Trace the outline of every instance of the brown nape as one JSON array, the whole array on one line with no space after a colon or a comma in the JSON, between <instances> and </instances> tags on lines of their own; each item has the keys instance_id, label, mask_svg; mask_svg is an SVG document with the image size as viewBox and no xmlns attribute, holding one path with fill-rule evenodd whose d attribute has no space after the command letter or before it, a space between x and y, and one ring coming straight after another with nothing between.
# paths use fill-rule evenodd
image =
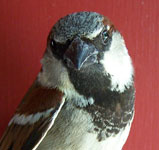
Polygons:
<instances>
[{"instance_id":1,"label":"brown nape","mask_svg":"<svg viewBox=\"0 0 159 150\"><path fill-rule=\"evenodd\" d=\"M106 17L104 17L103 22L104 25L106 26L110 26L110 28L108 32L110 36L112 36L112 32L115 31L116 31L116 29L112 22Z\"/></svg>"},{"instance_id":2,"label":"brown nape","mask_svg":"<svg viewBox=\"0 0 159 150\"><path fill-rule=\"evenodd\" d=\"M61 101L63 96L63 93L56 89L51 89L44 87L39 86L41 85L34 84L29 90L25 96L24 97L21 103L18 107L16 111L16 113L20 114L24 114L27 115L36 113L45 111L51 108L55 108Z\"/></svg>"}]
</instances>

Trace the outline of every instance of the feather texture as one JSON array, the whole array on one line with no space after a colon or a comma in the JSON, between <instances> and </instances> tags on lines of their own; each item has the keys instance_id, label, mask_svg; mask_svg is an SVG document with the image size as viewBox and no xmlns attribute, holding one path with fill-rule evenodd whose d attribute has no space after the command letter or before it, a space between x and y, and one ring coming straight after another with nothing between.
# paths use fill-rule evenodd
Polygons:
<instances>
[{"instance_id":1,"label":"feather texture","mask_svg":"<svg viewBox=\"0 0 159 150\"><path fill-rule=\"evenodd\" d=\"M46 135L49 130L53 125L56 118L62 107L64 103L65 99L62 93L56 89L49 89L42 87L35 82L31 88L29 90L25 96L21 103L17 109L15 114L9 124L0 142L0 149L3 150L35 150Z\"/></svg>"}]
</instances>

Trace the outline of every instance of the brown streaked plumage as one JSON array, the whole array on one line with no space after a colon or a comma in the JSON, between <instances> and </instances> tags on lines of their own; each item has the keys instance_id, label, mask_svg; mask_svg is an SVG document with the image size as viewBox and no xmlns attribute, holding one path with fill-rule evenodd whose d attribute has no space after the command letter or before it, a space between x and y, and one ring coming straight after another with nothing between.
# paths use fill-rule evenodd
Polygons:
<instances>
[{"instance_id":1,"label":"brown streaked plumage","mask_svg":"<svg viewBox=\"0 0 159 150\"><path fill-rule=\"evenodd\" d=\"M46 111L46 110L56 106L61 100L63 95L63 93L56 89L51 89L44 87L41 86L36 83L29 89L29 90L23 99L21 103L18 108L17 107L16 113L28 115L30 114L34 114L34 113Z\"/></svg>"},{"instance_id":2,"label":"brown streaked plumage","mask_svg":"<svg viewBox=\"0 0 159 150\"><path fill-rule=\"evenodd\" d=\"M42 59L42 69L37 78L17 109L15 114L9 123L8 127L0 143L0 150L85 150L121 150L129 134L134 112L134 79L133 81L134 72L132 62L127 50L123 37L118 30L117 31L109 19L95 12L78 12L66 16L58 21L53 27L48 38L46 50Z\"/></svg>"},{"instance_id":3,"label":"brown streaked plumage","mask_svg":"<svg viewBox=\"0 0 159 150\"><path fill-rule=\"evenodd\" d=\"M35 115L40 112L44 112L51 108L54 108L50 113L48 116L41 116L39 120L32 124L28 123L24 125L15 123L14 121L9 124L0 142L0 149L3 150L26 150L33 149L48 131L47 130L53 125L52 123L54 115L59 108L62 102L63 97L63 93L62 93L56 89L50 89L42 87L39 85L35 83L29 90L27 94L25 96L23 100L17 109L15 114L24 115L25 118L29 115Z\"/></svg>"},{"instance_id":4,"label":"brown streaked plumage","mask_svg":"<svg viewBox=\"0 0 159 150\"><path fill-rule=\"evenodd\" d=\"M109 26L110 28L108 31L109 35L112 36L112 32L115 31L116 31L116 29L112 22L106 17L104 17L103 22L103 23L105 26Z\"/></svg>"}]
</instances>

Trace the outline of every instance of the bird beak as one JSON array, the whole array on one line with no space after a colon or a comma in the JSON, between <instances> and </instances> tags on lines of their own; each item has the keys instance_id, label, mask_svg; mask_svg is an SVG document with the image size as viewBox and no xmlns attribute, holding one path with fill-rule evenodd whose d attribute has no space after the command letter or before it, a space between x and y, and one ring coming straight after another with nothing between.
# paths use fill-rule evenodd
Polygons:
<instances>
[{"instance_id":1,"label":"bird beak","mask_svg":"<svg viewBox=\"0 0 159 150\"><path fill-rule=\"evenodd\" d=\"M72 67L78 70L80 70L83 66L87 66L93 64L97 62L97 57L98 51L92 43L88 43L82 40L78 37L74 39L69 46L64 55L64 60L66 63L68 67Z\"/></svg>"}]
</instances>

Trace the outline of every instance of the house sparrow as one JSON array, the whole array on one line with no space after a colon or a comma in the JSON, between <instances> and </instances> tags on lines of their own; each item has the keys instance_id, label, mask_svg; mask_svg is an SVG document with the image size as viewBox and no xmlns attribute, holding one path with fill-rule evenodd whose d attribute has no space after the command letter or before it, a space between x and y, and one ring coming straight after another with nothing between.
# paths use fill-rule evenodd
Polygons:
<instances>
[{"instance_id":1,"label":"house sparrow","mask_svg":"<svg viewBox=\"0 0 159 150\"><path fill-rule=\"evenodd\" d=\"M109 19L95 12L77 12L69 15L59 20L53 27L48 37L46 50L42 59L42 68L35 81L29 90L18 107L13 117L10 121L6 130L0 142L0 150L121 150L128 136L134 113L134 73L131 59L129 55L123 38L119 32L114 26Z\"/></svg>"}]
</instances>

